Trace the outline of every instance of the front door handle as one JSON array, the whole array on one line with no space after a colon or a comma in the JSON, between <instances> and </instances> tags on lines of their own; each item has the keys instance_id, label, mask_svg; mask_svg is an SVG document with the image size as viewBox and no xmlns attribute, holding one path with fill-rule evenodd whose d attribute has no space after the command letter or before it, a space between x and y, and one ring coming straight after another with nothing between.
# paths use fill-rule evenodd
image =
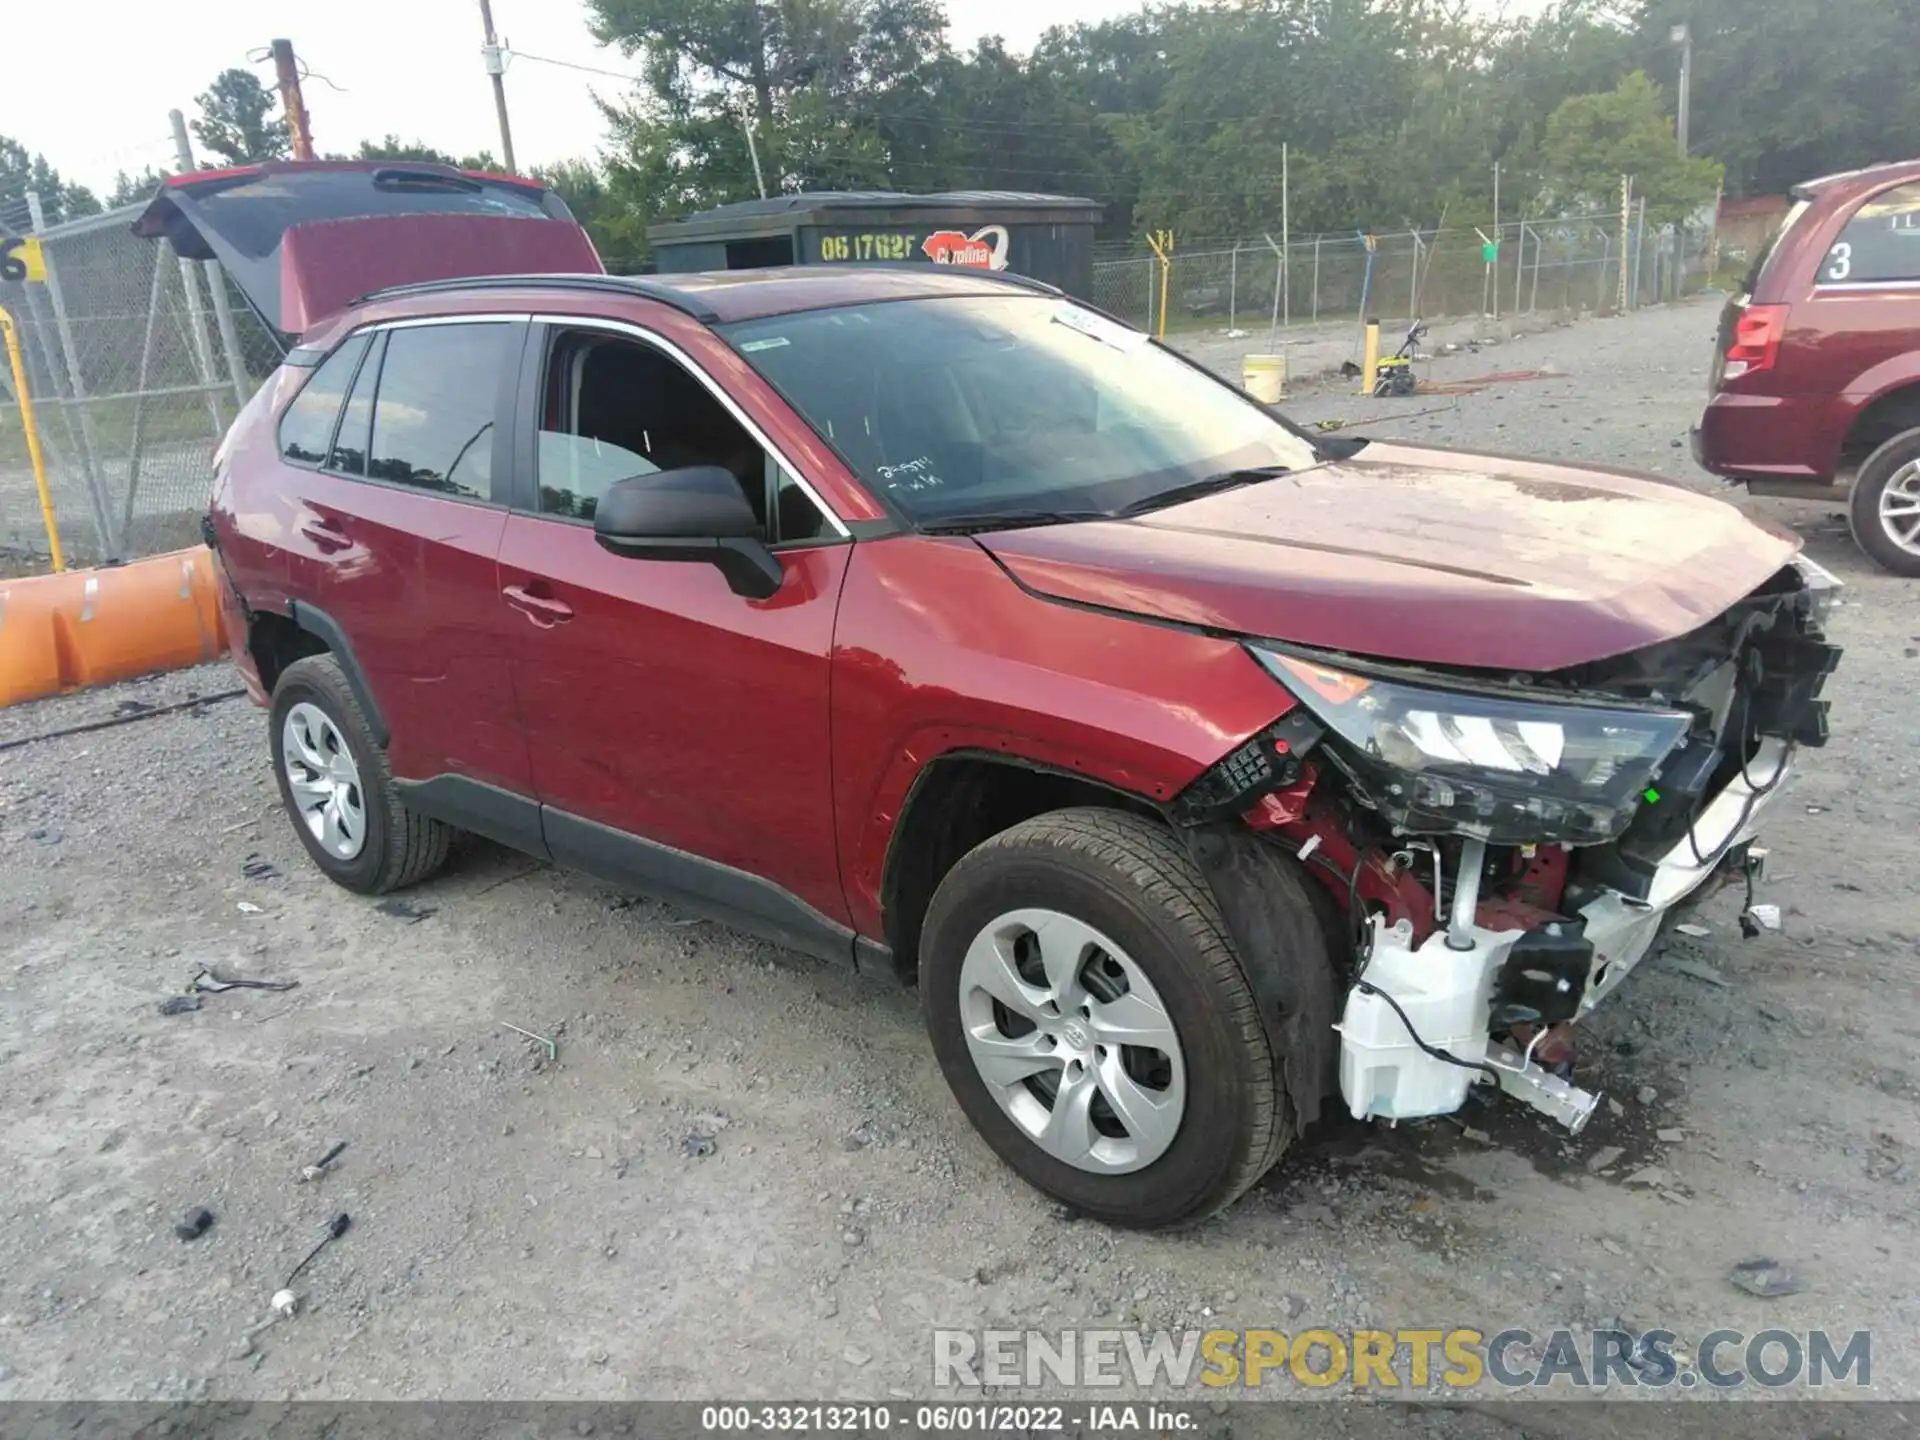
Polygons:
<instances>
[{"instance_id":1,"label":"front door handle","mask_svg":"<svg viewBox=\"0 0 1920 1440\"><path fill-rule=\"evenodd\" d=\"M302 521L298 527L300 534L311 542L324 553L331 553L350 548L352 544L351 539L335 521L324 517L311 517Z\"/></svg>"},{"instance_id":2,"label":"front door handle","mask_svg":"<svg viewBox=\"0 0 1920 1440\"><path fill-rule=\"evenodd\" d=\"M574 613L572 608L563 601L549 596L536 595L520 585L507 585L501 592L509 605L524 614L537 625L547 628L571 619Z\"/></svg>"}]
</instances>

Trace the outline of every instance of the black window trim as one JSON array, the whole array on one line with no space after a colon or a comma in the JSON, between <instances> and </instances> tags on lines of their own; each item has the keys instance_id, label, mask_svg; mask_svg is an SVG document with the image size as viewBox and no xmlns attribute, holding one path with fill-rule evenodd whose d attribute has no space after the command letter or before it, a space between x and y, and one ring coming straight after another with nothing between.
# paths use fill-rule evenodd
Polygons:
<instances>
[{"instance_id":1,"label":"black window trim","mask_svg":"<svg viewBox=\"0 0 1920 1440\"><path fill-rule=\"evenodd\" d=\"M384 363L386 335L395 330L484 323L507 324L515 333L508 335L495 402L493 455L488 498L453 494L330 467L326 463L291 460L280 450L281 463L338 479L490 509L510 509L513 476L519 467L505 463L515 453L513 433L517 419L515 400L526 341L533 327L526 312L411 316L357 326L346 334L313 367L307 382L342 348L363 335L370 341L348 380L329 431L324 456L331 458L349 399L366 364L378 353ZM303 385L282 410L276 424L276 444L280 425L307 387ZM377 411L379 394L376 386L373 409ZM373 418L369 416L369 448Z\"/></svg>"},{"instance_id":2,"label":"black window trim","mask_svg":"<svg viewBox=\"0 0 1920 1440\"><path fill-rule=\"evenodd\" d=\"M557 333L586 330L615 335L655 350L693 376L777 465L791 477L824 518L832 533L769 545L776 553L852 542L854 536L838 513L826 502L801 470L708 372L674 342L645 327L626 321L586 315L531 314L515 411L514 471L517 483L509 490L509 503L514 512L545 522L591 527L592 521L542 512L538 507L537 445L544 400L545 368Z\"/></svg>"}]
</instances>

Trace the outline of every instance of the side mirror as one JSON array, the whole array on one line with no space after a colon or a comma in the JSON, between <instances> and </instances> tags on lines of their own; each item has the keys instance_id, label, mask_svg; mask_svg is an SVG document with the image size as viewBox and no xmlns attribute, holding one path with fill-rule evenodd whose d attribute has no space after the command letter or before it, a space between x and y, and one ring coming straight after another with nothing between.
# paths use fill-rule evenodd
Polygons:
<instances>
[{"instance_id":1,"label":"side mirror","mask_svg":"<svg viewBox=\"0 0 1920 1440\"><path fill-rule=\"evenodd\" d=\"M595 507L594 528L597 542L611 553L630 558L711 563L720 569L734 593L750 599L766 599L776 593L785 577L778 561L763 541L763 532L734 474L718 466L692 466L616 481Z\"/></svg>"}]
</instances>

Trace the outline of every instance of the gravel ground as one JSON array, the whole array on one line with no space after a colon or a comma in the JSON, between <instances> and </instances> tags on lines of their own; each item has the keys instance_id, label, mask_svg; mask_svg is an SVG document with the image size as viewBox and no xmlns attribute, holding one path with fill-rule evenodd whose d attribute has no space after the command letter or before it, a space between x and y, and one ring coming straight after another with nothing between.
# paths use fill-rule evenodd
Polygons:
<instances>
[{"instance_id":1,"label":"gravel ground","mask_svg":"<svg viewBox=\"0 0 1920 1440\"><path fill-rule=\"evenodd\" d=\"M1647 965L1587 1030L1582 1068L1612 1099L1578 1140L1508 1103L1397 1130L1327 1122L1234 1209L1189 1233L1143 1237L1073 1220L1012 1178L966 1127L931 1061L914 999L491 847L475 846L398 908L340 892L309 866L274 798L261 714L237 700L0 752L0 1168L0 1398L387 1398L896 1397L928 1393L931 1327L1236 1326L1664 1326L1694 1340L1714 1329L1873 1329L1875 1394L1920 1397L1913 1263L1920 1008L1913 968L1920 913L1902 886L1914 871L1916 589L1866 567L1826 510L1769 502L1848 583L1832 745L1808 756L1769 833L1784 931L1742 943L1728 898L1702 912L1711 933ZM1679 443L1698 406L1713 309L1697 304L1554 330L1436 363L1432 379L1547 368L1564 376L1386 405L1327 390L1297 400L1295 413L1413 439L1632 464L1702 486ZM214 667L0 712L0 742L231 688ZM212 994L197 1013L161 1016L155 1006L208 964L300 981L297 990ZM341 1210L354 1224L299 1277L300 1316L262 1330L269 1299ZM1760 1300L1727 1283L1729 1266L1758 1255L1789 1262L1806 1289ZM182 1244L172 1227L197 1205L218 1216L203 1238ZM297 1184L302 1166L342 1140L347 1147L322 1180ZM555 1040L554 1062L507 1023Z\"/></svg>"}]
</instances>

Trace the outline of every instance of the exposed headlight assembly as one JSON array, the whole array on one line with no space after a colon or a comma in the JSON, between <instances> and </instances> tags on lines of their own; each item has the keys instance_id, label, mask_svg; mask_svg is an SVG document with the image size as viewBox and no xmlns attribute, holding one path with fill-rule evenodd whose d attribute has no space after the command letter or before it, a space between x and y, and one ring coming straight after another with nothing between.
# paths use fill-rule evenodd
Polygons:
<instances>
[{"instance_id":1,"label":"exposed headlight assembly","mask_svg":"<svg viewBox=\"0 0 1920 1440\"><path fill-rule=\"evenodd\" d=\"M1345 745L1334 747L1364 794L1396 829L1411 833L1466 833L1500 844L1605 844L1625 831L1668 755L1686 738L1693 717L1676 711L1522 699L1486 692L1444 690L1333 668L1315 660L1252 644L1250 652Z\"/></svg>"}]
</instances>

